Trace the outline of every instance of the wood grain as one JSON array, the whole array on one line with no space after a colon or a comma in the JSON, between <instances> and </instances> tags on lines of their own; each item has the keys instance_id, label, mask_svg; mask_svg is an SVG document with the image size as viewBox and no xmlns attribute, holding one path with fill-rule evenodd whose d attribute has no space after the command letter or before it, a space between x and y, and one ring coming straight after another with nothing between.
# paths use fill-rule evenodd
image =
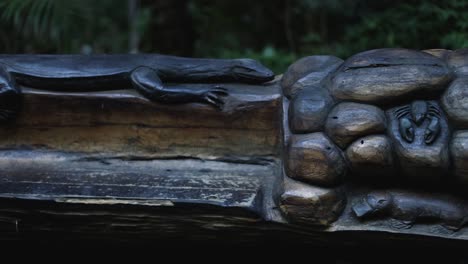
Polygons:
<instances>
[{"instance_id":1,"label":"wood grain","mask_svg":"<svg viewBox=\"0 0 468 264\"><path fill-rule=\"evenodd\" d=\"M276 155L278 150L280 118L278 109L280 98L279 89L276 85L256 86L230 84L225 86L231 94L223 111L219 111L209 106L198 104L176 105L164 105L153 103L131 90L94 93L62 93L46 92L23 88L24 97L22 110L17 120L12 125L0 129L0 148L7 149L26 148L93 153L119 153L129 155L139 155L155 157L182 156L206 158L236 156L263 156ZM202 84L190 85L194 89L201 89Z\"/></svg>"}]
</instances>

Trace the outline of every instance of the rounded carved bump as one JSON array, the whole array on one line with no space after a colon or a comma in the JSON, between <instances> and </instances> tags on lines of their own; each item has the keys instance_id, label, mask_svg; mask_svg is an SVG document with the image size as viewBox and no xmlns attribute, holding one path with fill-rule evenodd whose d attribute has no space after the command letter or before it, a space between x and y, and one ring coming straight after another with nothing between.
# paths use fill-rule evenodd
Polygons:
<instances>
[{"instance_id":1,"label":"rounded carved bump","mask_svg":"<svg viewBox=\"0 0 468 264\"><path fill-rule=\"evenodd\" d=\"M464 49L459 49L452 52L447 58L448 64L453 70L457 76L461 77L466 76L464 77L468 77L468 48L462 48Z\"/></svg>"},{"instance_id":2,"label":"rounded carved bump","mask_svg":"<svg viewBox=\"0 0 468 264\"><path fill-rule=\"evenodd\" d=\"M450 148L451 156L453 160L454 172L455 176L460 183L468 184L468 161L467 163L468 157L468 131L464 131L458 131L454 132L452 142L451 140Z\"/></svg>"},{"instance_id":3,"label":"rounded carved bump","mask_svg":"<svg viewBox=\"0 0 468 264\"><path fill-rule=\"evenodd\" d=\"M445 92L442 97L441 102L443 108L447 114L450 120L455 123L455 125L461 128L468 128L468 77L464 78L458 78L454 80Z\"/></svg>"},{"instance_id":4,"label":"rounded carved bump","mask_svg":"<svg viewBox=\"0 0 468 264\"><path fill-rule=\"evenodd\" d=\"M346 197L342 188L323 188L309 185L286 178L284 184L284 192L280 198L280 207L285 216L292 222L313 225L327 226L337 220L342 213L346 205Z\"/></svg>"},{"instance_id":5,"label":"rounded carved bump","mask_svg":"<svg viewBox=\"0 0 468 264\"><path fill-rule=\"evenodd\" d=\"M403 99L411 94L418 93L435 93L443 90L452 79L453 75L447 64L442 60L425 52L403 49L378 49L364 52L354 55L344 62L331 79L329 87L331 93L336 99L379 104L388 104L391 100Z\"/></svg>"},{"instance_id":6,"label":"rounded carved bump","mask_svg":"<svg viewBox=\"0 0 468 264\"><path fill-rule=\"evenodd\" d=\"M347 149L345 153L350 165L352 172L358 175L380 176L383 175L387 176L395 172L394 167L394 163L391 142L387 136L383 135L372 135L370 136L362 137L353 142Z\"/></svg>"},{"instance_id":7,"label":"rounded carved bump","mask_svg":"<svg viewBox=\"0 0 468 264\"><path fill-rule=\"evenodd\" d=\"M288 176L295 179L318 185L329 186L339 183L342 179L346 171L346 164L340 149L335 146L323 133L317 133L297 135L292 135L287 146L287 152L286 171Z\"/></svg>"},{"instance_id":8,"label":"rounded carved bump","mask_svg":"<svg viewBox=\"0 0 468 264\"><path fill-rule=\"evenodd\" d=\"M329 94L329 92L325 89L316 87L314 90L309 89L303 90L290 102L288 113L289 125L292 132L297 133L308 133L320 131L323 131L325 122L326 119L330 110L333 106L333 99Z\"/></svg>"},{"instance_id":9,"label":"rounded carved bump","mask_svg":"<svg viewBox=\"0 0 468 264\"><path fill-rule=\"evenodd\" d=\"M385 132L386 128L386 120L384 112L380 108L370 105L355 103L340 103L334 107L328 116L325 125L327 134L337 145L344 149L349 144L357 138L371 134L376 134Z\"/></svg>"},{"instance_id":10,"label":"rounded carved bump","mask_svg":"<svg viewBox=\"0 0 468 264\"><path fill-rule=\"evenodd\" d=\"M282 77L281 84L283 88L283 92L286 97L290 99L295 97L298 92L312 86L319 86L328 74L337 69L343 60L334 56L320 55L315 56L310 56L302 58L290 65L286 72Z\"/></svg>"}]
</instances>

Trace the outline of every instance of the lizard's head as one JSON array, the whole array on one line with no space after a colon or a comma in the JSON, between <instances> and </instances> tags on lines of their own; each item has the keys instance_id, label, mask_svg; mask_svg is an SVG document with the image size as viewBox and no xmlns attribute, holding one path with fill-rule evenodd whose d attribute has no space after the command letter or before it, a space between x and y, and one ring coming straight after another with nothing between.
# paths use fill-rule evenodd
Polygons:
<instances>
[{"instance_id":1,"label":"lizard's head","mask_svg":"<svg viewBox=\"0 0 468 264\"><path fill-rule=\"evenodd\" d=\"M261 83L269 81L274 78L274 73L270 70L257 61L252 59L236 59L234 64L232 66L231 70L233 74L235 79L243 82L256 83Z\"/></svg>"},{"instance_id":2,"label":"lizard's head","mask_svg":"<svg viewBox=\"0 0 468 264\"><path fill-rule=\"evenodd\" d=\"M376 191L370 193L363 199L352 207L352 209L356 215L360 218L367 216L372 215L379 212L382 212L390 208L393 199L391 195L387 192L381 191Z\"/></svg>"}]
</instances>

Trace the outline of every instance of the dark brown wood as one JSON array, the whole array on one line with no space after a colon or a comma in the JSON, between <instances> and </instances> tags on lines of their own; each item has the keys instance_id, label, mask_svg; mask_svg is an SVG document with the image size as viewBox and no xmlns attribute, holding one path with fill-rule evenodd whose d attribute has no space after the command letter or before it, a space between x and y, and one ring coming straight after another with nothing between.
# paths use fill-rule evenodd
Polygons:
<instances>
[{"instance_id":1,"label":"dark brown wood","mask_svg":"<svg viewBox=\"0 0 468 264\"><path fill-rule=\"evenodd\" d=\"M263 85L222 84L231 94L222 111L203 104L168 105L154 103L132 90L123 90L88 93L66 93L42 91L23 87L23 106L16 119L2 128L0 143L0 201L26 202L43 201L53 207L73 206L75 218L78 214L86 215L85 208L108 208L115 218L119 213L111 211L123 207L121 219L127 219L124 215L133 210L143 211L128 223L108 224L127 231L132 222L141 222L140 234L148 226L170 228L171 224L158 220L159 224L152 224L148 221L152 211L159 220L168 216L158 215L160 210L175 211L182 217L190 217L191 212L199 211L200 219L188 221L204 221L207 229L220 228L225 225L235 225L238 221L248 223L271 219L282 221L281 214L274 208L275 186L279 186L281 127L280 109L281 103L280 87L275 82ZM48 228L23 214L18 215L3 206L0 210L0 217L8 233L11 222L18 223L18 232L25 233ZM74 227L64 219L64 225L52 231L100 232L98 223L88 223L89 227ZM216 86L218 84L187 84L188 88L194 91ZM50 214L41 211L41 218L53 222L55 214L67 217L59 212ZM179 222L173 225L183 233L182 220L174 220ZM229 210L234 214L229 221ZM85 217L91 222L96 217ZM187 212L182 216L183 207ZM170 84L171 88L180 84ZM112 227L112 232L120 233Z\"/></svg>"},{"instance_id":2,"label":"dark brown wood","mask_svg":"<svg viewBox=\"0 0 468 264\"><path fill-rule=\"evenodd\" d=\"M282 209L290 222L299 222L303 225L324 225L327 231L350 230L382 231L443 237L467 240L466 218L468 220L466 168L467 147L465 124L467 105L464 94L467 81L464 71L467 57L465 49L455 51L437 50L415 51L403 49L378 49L356 54L348 59L321 81L319 86L310 86L297 93L291 93L291 87L298 87L291 78L296 74L317 71L315 67L306 63L311 57L300 60L291 66L283 80L284 93L291 96L282 102L289 122L283 122L285 149L285 185L281 199ZM344 209L340 206L344 200L347 205Z\"/></svg>"},{"instance_id":3,"label":"dark brown wood","mask_svg":"<svg viewBox=\"0 0 468 264\"><path fill-rule=\"evenodd\" d=\"M331 56L311 56L294 63L284 76L267 83L172 83L165 86L171 91L189 91L206 99L166 104L131 89L107 91L70 91L65 87L54 92L23 87L21 109L0 131L0 231L6 239L34 239L48 233L49 237L73 233L78 238L154 239L158 236L172 239L190 236L195 241L215 239L222 234L244 241L279 239L317 243L367 243L371 240L355 238L362 235L383 240L391 239L413 241L454 240L459 245L468 239L468 207L466 161L468 145L464 113L468 111L463 92L467 82L464 72L466 51L380 49L357 54L344 61ZM153 75L143 70L137 77L154 81ZM219 97L214 97L205 91L215 91ZM0 115L11 114L4 109L0 108Z\"/></svg>"}]
</instances>

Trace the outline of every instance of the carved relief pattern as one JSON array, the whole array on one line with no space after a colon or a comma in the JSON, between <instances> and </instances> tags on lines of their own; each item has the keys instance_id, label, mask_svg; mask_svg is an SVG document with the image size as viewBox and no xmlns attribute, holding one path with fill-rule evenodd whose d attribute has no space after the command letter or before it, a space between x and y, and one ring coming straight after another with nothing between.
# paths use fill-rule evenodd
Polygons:
<instances>
[{"instance_id":1,"label":"carved relief pattern","mask_svg":"<svg viewBox=\"0 0 468 264\"><path fill-rule=\"evenodd\" d=\"M404 49L377 49L356 54L343 62L332 56L311 56L294 63L283 76L282 88L285 95L284 103L289 121L284 128L284 135L286 148L284 193L280 201L284 214L291 222L298 221L313 225L332 226L343 219L363 224L379 221L392 228L410 228L421 223L441 226L452 231L461 230L468 220L468 198L464 193L468 179L468 131L468 77L466 69L468 64L468 49L452 51L444 50L417 51ZM320 208L320 210L299 213L298 206ZM294 192L298 186L309 191ZM310 76L322 76L309 82ZM386 220L398 223L390 225Z\"/></svg>"},{"instance_id":2,"label":"carved relief pattern","mask_svg":"<svg viewBox=\"0 0 468 264\"><path fill-rule=\"evenodd\" d=\"M227 117L236 119L232 112L248 110L254 102L261 110L243 120L237 120L233 129L238 138L248 138L229 150L239 155L247 151L252 155L271 156L275 164L274 172L266 171L264 175L277 175L278 154L283 158L282 185L279 191L271 183L265 193L265 184L259 182L253 187L246 183L250 196L244 199L249 209L268 214L267 220L319 227L323 230L350 230L375 228L379 230L414 230L426 235L434 228L458 234L465 232L463 239L468 239L468 196L466 192L468 185L468 49L418 51L403 49L377 49L357 54L345 60L332 56L311 56L303 58L291 65L281 79L282 95L278 91L277 83L272 72L256 61L245 59L225 60L184 58L156 55L75 56L69 55L60 56L38 55L24 56L0 55L0 122L15 120L22 105L21 86L65 92L88 92L132 87L143 96L138 96L153 113L160 110L150 103L164 104L197 103L213 120L203 119L202 133L189 129L175 138L170 131L152 137L148 131L140 137L154 139L154 149L143 144L139 147L149 152L160 149L163 141L170 149L179 139L188 137L191 144L201 138L215 145L220 157L233 156L229 151L223 151L231 142L230 133L218 135L216 129L224 131ZM212 157L211 149L202 155L198 143L184 148L171 150L182 158L190 148L190 155ZM278 102L282 96L283 151L278 151ZM198 126L193 123L207 116L189 113L185 118L188 125L180 125L181 130ZM250 136L238 131L247 125L255 128L262 122L265 127ZM267 106L263 101L269 93L259 92L266 82L275 98ZM235 97L247 90L255 90L257 94L244 95L249 100L235 102ZM133 137L122 146L134 145L133 129L126 132ZM141 125L142 129L169 126L161 120L166 125ZM142 122L138 116L131 117L131 124ZM171 112L159 118L171 120L174 116ZM68 142L63 140L60 147L68 151ZM213 196L200 192L203 199L192 198L197 201ZM102 123L89 114L90 123ZM265 107L272 119L266 120L264 116ZM257 199L257 195L267 197L264 202ZM268 146L259 150L264 141L268 141ZM224 189L226 185L215 182L217 187ZM239 190L236 182L232 182L233 189ZM222 194L230 199L237 195ZM184 115L177 113L177 122ZM122 151L118 142L114 148ZM240 87L233 89L228 82ZM115 131L113 127L103 131ZM276 210L278 203L281 213Z\"/></svg>"}]
</instances>

